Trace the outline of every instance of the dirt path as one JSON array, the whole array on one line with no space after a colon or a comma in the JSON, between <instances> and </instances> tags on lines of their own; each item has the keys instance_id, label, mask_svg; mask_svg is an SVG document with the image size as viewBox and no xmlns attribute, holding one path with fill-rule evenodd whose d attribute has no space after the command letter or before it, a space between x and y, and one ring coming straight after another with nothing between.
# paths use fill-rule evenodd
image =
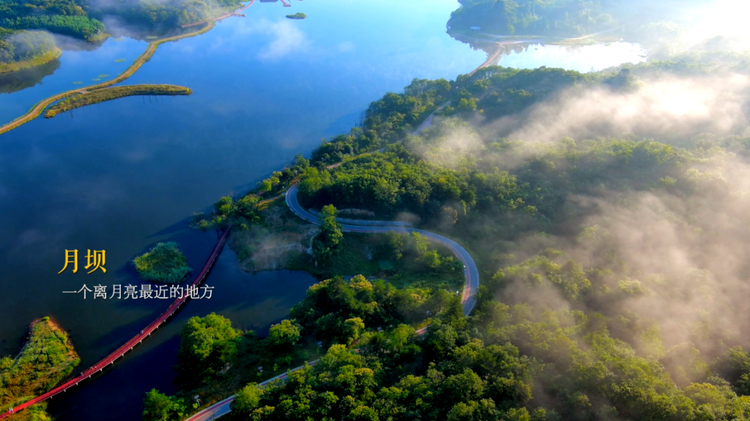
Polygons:
<instances>
[{"instance_id":1,"label":"dirt path","mask_svg":"<svg viewBox=\"0 0 750 421\"><path fill-rule=\"evenodd\" d=\"M112 80L93 85L64 92L45 99L36 104L24 115L0 127L0 135L8 132L40 116L46 108L53 103L66 97L71 95L104 88L117 84L129 78L144 64L151 58L161 44L195 36L200 35L207 32L215 26L215 22L211 21L204 27L197 31L165 38L150 42L145 52L138 57L131 66L118 76Z\"/></svg>"}]
</instances>

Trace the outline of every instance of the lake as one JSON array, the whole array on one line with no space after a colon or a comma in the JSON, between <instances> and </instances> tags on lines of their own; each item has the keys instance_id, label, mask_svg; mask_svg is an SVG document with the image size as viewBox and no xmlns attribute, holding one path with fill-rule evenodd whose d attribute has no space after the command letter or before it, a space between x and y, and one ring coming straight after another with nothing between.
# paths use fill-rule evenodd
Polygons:
<instances>
[{"instance_id":1,"label":"lake","mask_svg":"<svg viewBox=\"0 0 750 421\"><path fill-rule=\"evenodd\" d=\"M240 17L229 18L204 35L160 46L154 57L124 84L165 83L187 86L195 92L190 97L126 98L80 109L49 119L39 118L0 137L0 301L0 355L17 354L32 320L49 315L68 331L82 359L80 370L92 365L137 333L168 306L169 300L106 300L63 293L97 285L142 284L129 262L160 241L177 241L197 274L214 245L217 233L192 231L186 226L193 212L204 211L223 194L240 195L300 153L308 155L322 140L355 126L369 103L389 91L400 92L413 78L454 78L475 69L487 55L447 36L445 24L458 2L446 0L350 0L330 1L308 0L284 9L280 3L256 3ZM153 388L172 394L179 329L189 317L215 312L229 317L237 328L266 332L270 324L281 320L315 280L310 274L286 271L242 273L232 250L224 250L206 284L215 287L211 300L193 300L159 332L100 376L49 402L50 413L59 420L139 420L144 393ZM65 51L56 70L32 87L0 95L0 121L10 121L47 96L116 76L146 49L146 42L129 39L109 40L94 51ZM555 64L583 71L595 66L565 48L540 57L532 47L500 60L502 65L523 67ZM106 250L106 272L87 274L83 267L87 250ZM64 263L66 249L79 249L81 269L74 275L70 270L58 275ZM288 20L284 15L296 12L308 14L306 20ZM636 59L615 53L613 64Z\"/></svg>"}]
</instances>

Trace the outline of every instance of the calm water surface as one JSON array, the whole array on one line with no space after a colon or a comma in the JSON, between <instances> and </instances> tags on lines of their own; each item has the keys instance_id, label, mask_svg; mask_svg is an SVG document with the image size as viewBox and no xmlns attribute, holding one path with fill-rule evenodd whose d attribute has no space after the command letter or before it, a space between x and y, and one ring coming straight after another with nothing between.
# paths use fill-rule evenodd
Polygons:
<instances>
[{"instance_id":1,"label":"calm water surface","mask_svg":"<svg viewBox=\"0 0 750 421\"><path fill-rule=\"evenodd\" d=\"M280 3L257 3L245 12L247 18L229 18L205 35L164 45L127 83L172 83L192 88L193 96L155 99L127 98L86 108L48 120L40 118L0 137L0 315L0 356L18 353L30 321L49 314L68 330L82 360L80 369L91 365L129 339L167 307L167 301L84 300L81 295L61 293L86 286L141 283L128 262L160 241L177 241L197 273L216 241L216 234L189 230L186 223L193 212L202 211L223 194L242 194L270 172L289 162L296 153L308 154L324 138L343 132L356 124L367 105L389 91L399 91L414 78L452 78L467 73L486 59L486 54L454 40L445 33L445 24L458 2L446 0L382 0L332 1L308 0L283 9ZM240 272L234 253L225 249L207 283L215 288L212 300L192 301L164 328L105 374L50 402L50 412L59 420L139 420L144 393L153 388L172 394L179 329L189 317L215 312L229 317L238 328L264 332L270 324L282 319L315 280L306 273L280 271L251 274ZM111 40L95 51L65 52L56 71L31 88L0 96L0 120L8 122L48 95L89 84L104 73L113 78L146 49L146 42L125 39L119 42ZM62 273L64 250L76 248L83 254L88 249L107 251L106 274ZM309 15L305 21L291 21L283 16L299 11Z\"/></svg>"}]
</instances>

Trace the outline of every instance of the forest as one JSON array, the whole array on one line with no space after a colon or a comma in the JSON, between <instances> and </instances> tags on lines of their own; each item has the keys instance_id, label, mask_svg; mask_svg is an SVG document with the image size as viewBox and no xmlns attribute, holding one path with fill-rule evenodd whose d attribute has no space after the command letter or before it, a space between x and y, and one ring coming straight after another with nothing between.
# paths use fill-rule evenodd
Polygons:
<instances>
[{"instance_id":1,"label":"forest","mask_svg":"<svg viewBox=\"0 0 750 421\"><path fill-rule=\"evenodd\" d=\"M637 42L651 50L651 57L662 57L660 49L672 50L672 54L693 20L689 11L711 4L703 0L664 0L657 2L642 0L629 1L603 0L584 1L578 0L459 0L461 6L453 12L447 26L450 35L463 42L492 41L493 36L538 37L552 43L586 43L598 36L613 40L624 39L630 42Z\"/></svg>"},{"instance_id":2,"label":"forest","mask_svg":"<svg viewBox=\"0 0 750 421\"><path fill-rule=\"evenodd\" d=\"M0 28L19 30L24 29L28 30L37 29L93 41L101 38L105 30L104 26L100 21L90 18L84 9L72 0L49 0L15 1L11 0L0 2Z\"/></svg>"},{"instance_id":3,"label":"forest","mask_svg":"<svg viewBox=\"0 0 750 421\"><path fill-rule=\"evenodd\" d=\"M369 106L359 127L322 143L307 160L298 156L292 165L263 181L249 199L257 204L299 181L302 205L321 210L325 221L312 249L321 258L342 253L335 218L338 209L355 208L381 219L404 219L464 244L480 267L481 283L476 308L465 318L455 296L441 286L413 286L355 276L348 281L334 276L309 289L306 299L291 310L284 337L300 338L290 365L274 364L276 370L321 356L320 362L290 374L290 380L260 387L259 382L279 372L257 372L270 363L253 360L256 378L247 375L236 381L232 417L239 420L312 419L392 420L750 420L750 342L747 304L750 247L746 245L750 165L747 102L750 57L745 54L694 52L669 59L585 74L557 69L515 70L493 66L453 81L415 80L400 93L389 93ZM254 205L240 215L229 198L206 224L242 219L249 226L265 223ZM409 134L435 111L434 125L413 136ZM231 374L234 362L220 360ZM397 253L397 243L383 244Z\"/></svg>"},{"instance_id":4,"label":"forest","mask_svg":"<svg viewBox=\"0 0 750 421\"><path fill-rule=\"evenodd\" d=\"M615 2L607 1L554 0L550 1L528 0L460 0L461 7L452 14L447 26L452 30L466 31L473 27L479 27L482 31L510 35L549 35L569 37L615 28L618 22L609 13L607 6Z\"/></svg>"}]
</instances>

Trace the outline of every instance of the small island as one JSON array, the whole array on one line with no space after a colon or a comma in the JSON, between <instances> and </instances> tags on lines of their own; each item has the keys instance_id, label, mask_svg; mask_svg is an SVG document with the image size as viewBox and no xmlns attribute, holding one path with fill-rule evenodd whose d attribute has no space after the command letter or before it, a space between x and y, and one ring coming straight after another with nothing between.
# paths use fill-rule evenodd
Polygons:
<instances>
[{"instance_id":1,"label":"small island","mask_svg":"<svg viewBox=\"0 0 750 421\"><path fill-rule=\"evenodd\" d=\"M289 19L301 20L306 18L307 16L306 14L299 12L298 13L287 15L285 16Z\"/></svg>"},{"instance_id":2,"label":"small island","mask_svg":"<svg viewBox=\"0 0 750 421\"><path fill-rule=\"evenodd\" d=\"M46 32L40 31L14 31L0 28L0 74L9 73L31 68L49 63L57 59L62 55L62 51L56 47L53 36Z\"/></svg>"},{"instance_id":3,"label":"small island","mask_svg":"<svg viewBox=\"0 0 750 421\"><path fill-rule=\"evenodd\" d=\"M135 267L139 274L144 280L157 282L170 283L178 283L184 279L192 270L187 263L187 260L177 246L176 242L169 242L165 243L159 243L153 248L143 255L136 257L133 261Z\"/></svg>"},{"instance_id":4,"label":"small island","mask_svg":"<svg viewBox=\"0 0 750 421\"><path fill-rule=\"evenodd\" d=\"M48 316L31 323L29 338L18 356L14 359L7 357L0 359L0 405L4 408L17 405L27 401L50 390L60 381L71 374L80 361L65 331L58 327ZM46 407L46 402L30 407L24 415L29 417L20 419L52 419L45 413Z\"/></svg>"},{"instance_id":5,"label":"small island","mask_svg":"<svg viewBox=\"0 0 750 421\"><path fill-rule=\"evenodd\" d=\"M98 89L91 91L81 91L68 97L51 107L44 114L45 118L51 118L61 113L85 106L91 105L129 96L144 95L189 95L193 93L189 88L173 85L161 84L136 85L112 87ZM101 75L93 81L101 81L101 77L109 75Z\"/></svg>"}]
</instances>

